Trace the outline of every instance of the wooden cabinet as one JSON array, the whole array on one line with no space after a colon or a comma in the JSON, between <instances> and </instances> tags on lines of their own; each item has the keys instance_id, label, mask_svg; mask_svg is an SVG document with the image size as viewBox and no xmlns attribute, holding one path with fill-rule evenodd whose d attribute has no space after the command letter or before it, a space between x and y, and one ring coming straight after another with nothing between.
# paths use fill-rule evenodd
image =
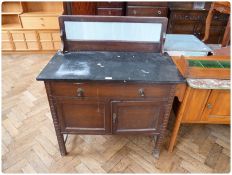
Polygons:
<instances>
[{"instance_id":1,"label":"wooden cabinet","mask_svg":"<svg viewBox=\"0 0 232 175\"><path fill-rule=\"evenodd\" d=\"M63 13L63 2L14 2L4 1L2 5L2 36L3 34L2 43L2 51L12 52L13 51L46 51L55 51L60 48L59 29L58 16ZM43 37L41 33L47 33L47 37Z\"/></svg>"},{"instance_id":2,"label":"wooden cabinet","mask_svg":"<svg viewBox=\"0 0 232 175\"><path fill-rule=\"evenodd\" d=\"M168 27L168 33L179 34L192 34L199 38L199 39L203 39L205 30L205 23L208 12L208 10L200 10L171 8L170 11L170 15ZM207 39L207 43L221 43L225 29L229 16L225 14L214 13L212 24L210 30L210 36L208 41Z\"/></svg>"},{"instance_id":3,"label":"wooden cabinet","mask_svg":"<svg viewBox=\"0 0 232 175\"><path fill-rule=\"evenodd\" d=\"M174 128L172 132L172 134L169 146L169 152L172 152L174 146L176 141L177 136L180 126L181 123L199 123L226 124L230 124L230 90L204 89L196 89L189 87L188 87L185 93L184 99L180 105L179 109L177 113L177 116Z\"/></svg>"},{"instance_id":4,"label":"wooden cabinet","mask_svg":"<svg viewBox=\"0 0 232 175\"><path fill-rule=\"evenodd\" d=\"M61 134L69 133L84 134L146 134L155 135L157 138L154 151L158 156L163 136L166 128L171 107L175 93L174 89L176 85L162 84L121 83L105 83L83 82L63 82L49 81L45 83L55 126L58 131L57 135L62 155L63 155L67 152L63 143L63 139L58 137Z\"/></svg>"},{"instance_id":5,"label":"wooden cabinet","mask_svg":"<svg viewBox=\"0 0 232 175\"><path fill-rule=\"evenodd\" d=\"M230 91L228 90L216 90L200 89L196 89L190 88L189 91L188 99L186 103L188 107L186 107L183 113L182 123L225 123L225 124L230 122Z\"/></svg>"}]
</instances>

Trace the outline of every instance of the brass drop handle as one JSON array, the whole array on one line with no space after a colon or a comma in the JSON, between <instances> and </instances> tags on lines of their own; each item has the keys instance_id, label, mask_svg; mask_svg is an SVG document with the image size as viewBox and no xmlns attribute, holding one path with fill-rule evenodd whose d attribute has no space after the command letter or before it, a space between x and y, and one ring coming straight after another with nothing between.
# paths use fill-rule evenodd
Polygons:
<instances>
[{"instance_id":1,"label":"brass drop handle","mask_svg":"<svg viewBox=\"0 0 232 175\"><path fill-rule=\"evenodd\" d=\"M140 96L143 97L145 96L144 89L142 88L140 88L139 91Z\"/></svg>"},{"instance_id":2,"label":"brass drop handle","mask_svg":"<svg viewBox=\"0 0 232 175\"><path fill-rule=\"evenodd\" d=\"M207 108L209 109L212 109L212 104L208 103L210 104L207 104Z\"/></svg>"},{"instance_id":3,"label":"brass drop handle","mask_svg":"<svg viewBox=\"0 0 232 175\"><path fill-rule=\"evenodd\" d=\"M137 11L135 10L133 10L133 14L136 15L137 13Z\"/></svg>"},{"instance_id":4,"label":"brass drop handle","mask_svg":"<svg viewBox=\"0 0 232 175\"><path fill-rule=\"evenodd\" d=\"M113 113L113 124L117 123L116 122L117 117L116 113Z\"/></svg>"},{"instance_id":5,"label":"brass drop handle","mask_svg":"<svg viewBox=\"0 0 232 175\"><path fill-rule=\"evenodd\" d=\"M84 90L82 88L78 88L77 91L77 96L79 97L83 97L84 95Z\"/></svg>"}]
</instances>

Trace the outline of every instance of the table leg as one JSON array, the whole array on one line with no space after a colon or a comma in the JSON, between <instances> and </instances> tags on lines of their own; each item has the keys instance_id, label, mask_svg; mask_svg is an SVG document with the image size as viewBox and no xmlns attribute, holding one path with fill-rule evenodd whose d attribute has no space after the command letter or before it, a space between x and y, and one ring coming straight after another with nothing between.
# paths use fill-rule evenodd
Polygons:
<instances>
[{"instance_id":1,"label":"table leg","mask_svg":"<svg viewBox=\"0 0 232 175\"><path fill-rule=\"evenodd\" d=\"M60 152L62 156L65 156L67 154L64 138L62 132L61 134L61 129L59 123L58 117L55 109L55 103L53 99L52 98L51 94L51 90L49 82L45 82L45 86L47 93L48 100L49 102L51 113L53 120L53 122L57 138Z\"/></svg>"},{"instance_id":2,"label":"table leg","mask_svg":"<svg viewBox=\"0 0 232 175\"><path fill-rule=\"evenodd\" d=\"M186 105L190 91L190 88L188 87L185 93L185 95L183 101L182 101L179 109L177 113L176 121L174 127L174 129L173 129L170 141L168 149L168 151L170 154L173 150L173 148L176 142L176 140L180 126L183 116L183 115Z\"/></svg>"}]
</instances>

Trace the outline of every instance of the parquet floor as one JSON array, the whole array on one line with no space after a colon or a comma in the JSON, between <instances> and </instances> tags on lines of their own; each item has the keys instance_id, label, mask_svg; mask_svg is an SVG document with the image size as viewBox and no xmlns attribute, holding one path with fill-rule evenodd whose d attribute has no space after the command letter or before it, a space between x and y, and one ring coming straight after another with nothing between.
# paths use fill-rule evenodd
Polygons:
<instances>
[{"instance_id":1,"label":"parquet floor","mask_svg":"<svg viewBox=\"0 0 232 175\"><path fill-rule=\"evenodd\" d=\"M3 172L8 173L46 173L50 172L69 173L119 173L147 173L168 172L185 173L230 172L230 127L225 125L184 125L181 129L178 139L176 148L172 154L168 154L166 149L169 136L167 136L159 160L155 160L151 155L151 150L153 143L150 137L132 136L83 136L69 136L67 143L67 148L70 153L64 157L60 156L46 96L44 86L42 82L37 82L35 78L51 57L51 54L36 54L32 55L26 54L22 55L6 55L2 57L2 164Z\"/></svg>"}]
</instances>

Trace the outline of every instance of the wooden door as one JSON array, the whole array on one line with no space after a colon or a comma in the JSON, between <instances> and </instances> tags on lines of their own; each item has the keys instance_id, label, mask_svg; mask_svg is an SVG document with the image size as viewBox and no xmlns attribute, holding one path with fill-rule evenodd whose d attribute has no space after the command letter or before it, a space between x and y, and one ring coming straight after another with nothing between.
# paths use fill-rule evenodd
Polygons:
<instances>
[{"instance_id":1,"label":"wooden door","mask_svg":"<svg viewBox=\"0 0 232 175\"><path fill-rule=\"evenodd\" d=\"M110 130L109 116L108 118L107 115L107 109L105 101L97 99L89 99L69 98L61 98L57 100L57 110L58 116L61 126L61 131L65 133L71 131L69 132L88 134L103 134Z\"/></svg>"},{"instance_id":2,"label":"wooden door","mask_svg":"<svg viewBox=\"0 0 232 175\"><path fill-rule=\"evenodd\" d=\"M152 134L153 133L158 133L162 120L164 112L163 106L163 102L145 101L114 101L111 103L112 107L112 123L113 133L148 133Z\"/></svg>"},{"instance_id":3,"label":"wooden door","mask_svg":"<svg viewBox=\"0 0 232 175\"><path fill-rule=\"evenodd\" d=\"M212 90L205 107L204 112L203 110L202 120L211 122L220 123L230 123L230 91L228 90Z\"/></svg>"}]
</instances>

